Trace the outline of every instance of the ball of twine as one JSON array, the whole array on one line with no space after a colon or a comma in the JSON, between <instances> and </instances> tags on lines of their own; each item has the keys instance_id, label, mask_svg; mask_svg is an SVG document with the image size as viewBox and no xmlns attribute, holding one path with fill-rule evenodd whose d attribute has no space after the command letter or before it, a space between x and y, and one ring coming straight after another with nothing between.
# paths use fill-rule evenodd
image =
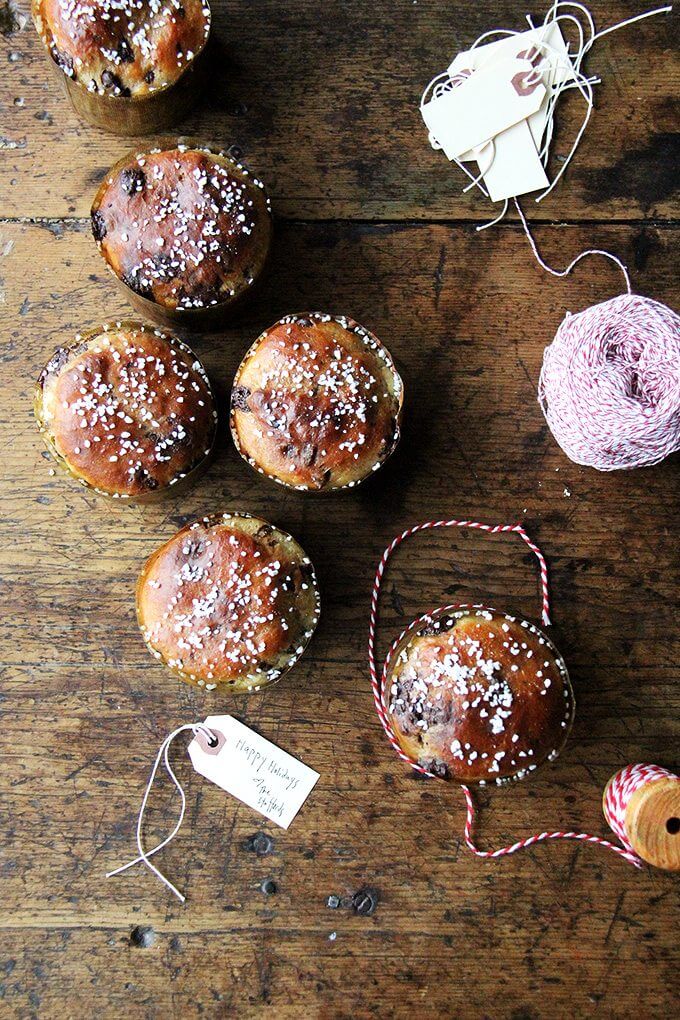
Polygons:
<instances>
[{"instance_id":1,"label":"ball of twine","mask_svg":"<svg viewBox=\"0 0 680 1020\"><path fill-rule=\"evenodd\" d=\"M653 465L680 448L680 316L660 302L633 294L625 294L565 317L551 345L546 348L539 384L539 401L554 437L567 456L576 463L607 471Z\"/></svg>"}]
</instances>

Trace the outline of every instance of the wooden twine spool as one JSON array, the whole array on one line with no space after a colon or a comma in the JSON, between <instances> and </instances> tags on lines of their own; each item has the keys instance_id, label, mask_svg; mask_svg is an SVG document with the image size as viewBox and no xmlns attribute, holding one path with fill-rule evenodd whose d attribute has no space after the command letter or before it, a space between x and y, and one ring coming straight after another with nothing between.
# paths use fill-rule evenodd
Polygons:
<instances>
[{"instance_id":1,"label":"wooden twine spool","mask_svg":"<svg viewBox=\"0 0 680 1020\"><path fill-rule=\"evenodd\" d=\"M680 871L680 777L658 766L646 764L628 765L609 780L603 795L603 812L608 823L624 845L642 859L653 866L670 871Z\"/></svg>"}]
</instances>

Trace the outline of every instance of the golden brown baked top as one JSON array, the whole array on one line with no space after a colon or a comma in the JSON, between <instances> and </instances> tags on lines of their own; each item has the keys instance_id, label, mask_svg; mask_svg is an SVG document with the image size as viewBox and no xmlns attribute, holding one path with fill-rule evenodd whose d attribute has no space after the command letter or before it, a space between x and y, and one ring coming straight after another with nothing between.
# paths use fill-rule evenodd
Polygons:
<instances>
[{"instance_id":1,"label":"golden brown baked top","mask_svg":"<svg viewBox=\"0 0 680 1020\"><path fill-rule=\"evenodd\" d=\"M69 78L79 82L91 92L115 97L144 97L175 82L203 49L209 35L211 15L207 0L32 0L33 21L54 61Z\"/></svg>"},{"instance_id":2,"label":"golden brown baked top","mask_svg":"<svg viewBox=\"0 0 680 1020\"><path fill-rule=\"evenodd\" d=\"M370 333L351 319L319 313L286 316L263 334L248 351L237 373L231 397L231 427L236 447L252 466L281 483L301 489L331 489L355 485L384 462L399 441L403 385L386 348Z\"/></svg>"},{"instance_id":3,"label":"golden brown baked top","mask_svg":"<svg viewBox=\"0 0 680 1020\"><path fill-rule=\"evenodd\" d=\"M391 656L385 698L392 725L402 750L433 774L462 783L501 783L524 777L544 761L556 757L566 739L573 718L574 701L566 667L553 645L533 624L483 607L462 607L449 612L440 609L403 636Z\"/></svg>"},{"instance_id":4,"label":"golden brown baked top","mask_svg":"<svg viewBox=\"0 0 680 1020\"><path fill-rule=\"evenodd\" d=\"M111 323L91 333L76 337L71 346L58 348L40 375L36 397L36 411L41 429L52 451L78 479L100 491L125 498L146 495L176 483L209 454L215 438L217 418L211 388L202 365L186 345L159 330L136 323Z\"/></svg>"},{"instance_id":5,"label":"golden brown baked top","mask_svg":"<svg viewBox=\"0 0 680 1020\"><path fill-rule=\"evenodd\" d=\"M139 581L137 591L138 620L144 637L152 652L185 679L210 689L221 683L229 683L242 689L254 689L274 681L299 658L316 625L318 614L318 595L313 567L298 544L286 533L261 520L245 514L229 513L204 518L184 528L148 559Z\"/></svg>"},{"instance_id":6,"label":"golden brown baked top","mask_svg":"<svg viewBox=\"0 0 680 1020\"><path fill-rule=\"evenodd\" d=\"M262 184L239 164L222 154L180 145L175 148L130 154L113 167L100 187L92 207L92 231L103 256L114 273L136 293L170 309L188 310L234 301L249 288L262 271L268 252L272 231L270 207Z\"/></svg>"}]
</instances>

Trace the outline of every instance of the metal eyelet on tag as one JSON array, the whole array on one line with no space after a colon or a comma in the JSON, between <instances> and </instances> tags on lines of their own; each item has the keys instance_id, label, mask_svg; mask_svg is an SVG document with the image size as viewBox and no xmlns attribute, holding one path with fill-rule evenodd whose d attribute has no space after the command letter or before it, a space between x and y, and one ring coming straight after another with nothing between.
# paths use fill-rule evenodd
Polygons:
<instances>
[{"instance_id":1,"label":"metal eyelet on tag","mask_svg":"<svg viewBox=\"0 0 680 1020\"><path fill-rule=\"evenodd\" d=\"M211 726L210 731L213 737L212 743L209 738L206 730L202 729L198 730L195 735L195 739L203 752L208 755L218 755L226 743L226 739L223 733Z\"/></svg>"}]
</instances>

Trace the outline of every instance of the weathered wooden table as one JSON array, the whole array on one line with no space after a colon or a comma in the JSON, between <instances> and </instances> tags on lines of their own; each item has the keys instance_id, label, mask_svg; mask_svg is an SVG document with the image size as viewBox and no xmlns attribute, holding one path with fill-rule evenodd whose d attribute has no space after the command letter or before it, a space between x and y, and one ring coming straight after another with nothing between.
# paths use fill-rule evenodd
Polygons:
<instances>
[{"instance_id":1,"label":"weathered wooden table","mask_svg":"<svg viewBox=\"0 0 680 1020\"><path fill-rule=\"evenodd\" d=\"M451 514L496 522L521 519L543 546L552 568L556 640L571 667L578 703L576 727L561 759L524 785L481 793L479 842L490 847L549 826L607 833L600 807L601 790L612 772L634 760L679 765L678 457L650 470L605 475L570 464L550 436L534 396L542 353L566 309L577 310L621 291L616 269L595 259L564 282L541 274L515 221L478 235L473 227L490 213L482 198L460 195L461 176L428 146L416 107L421 87L452 55L488 27L524 25L523 0L455 4L429 0L215 2L215 78L204 107L180 130L233 148L269 183L278 219L274 264L264 291L231 330L194 340L224 400L245 346L284 312L320 309L350 314L376 332L402 363L408 397L407 427L400 453L365 489L320 500L287 493L249 471L224 435L218 460L196 488L172 504L140 509L111 505L52 473L31 413L33 380L54 346L77 329L128 312L94 247L86 217L96 183L129 144L79 124L54 85L22 0L0 0L0 320L2 332L2 571L0 1016L5 1017L326 1017L669 1017L678 988L677 879L578 844L545 845L500 862L478 861L462 846L463 798L453 785L419 779L398 762L383 736L371 701L365 651L370 584L380 552L395 533L420 519ZM194 514L242 507L292 530L317 564L323 591L322 624L303 662L279 686L249 699L211 698L173 680L147 654L134 623L133 586L144 557ZM675 21L662 17L601 40L588 65L603 78L591 127L560 188L541 206L526 202L546 257L561 265L588 245L611 248L631 265L634 289L672 304L678 251ZM107 882L103 872L130 858L140 798L156 748L172 727L228 710L320 771L320 783L287 833L193 774L177 752L190 806L183 830L161 864L189 897L183 907L143 868ZM404 546L389 576L381 630L383 646L407 619L445 599L479 599L536 615L535 565L517 541L440 532ZM560 107L555 159L566 152L582 108L574 97ZM166 833L178 808L167 785L156 796L149 832ZM638 12L640 0L592 3L601 26ZM351 906L353 894L367 889L375 899L372 914Z\"/></svg>"}]
</instances>

